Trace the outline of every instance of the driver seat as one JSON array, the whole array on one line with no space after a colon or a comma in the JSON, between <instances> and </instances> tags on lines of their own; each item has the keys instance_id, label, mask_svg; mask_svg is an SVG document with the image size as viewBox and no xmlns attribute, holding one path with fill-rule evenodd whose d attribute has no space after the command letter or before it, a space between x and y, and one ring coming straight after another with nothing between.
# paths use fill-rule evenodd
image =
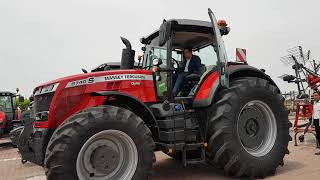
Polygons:
<instances>
[{"instance_id":1,"label":"driver seat","mask_svg":"<svg viewBox=\"0 0 320 180\"><path fill-rule=\"evenodd\" d=\"M185 77L183 85L179 94L177 95L180 96L188 96L188 95L193 87L200 81L201 77L206 71L207 69L205 65L203 64L201 64L201 65L198 72L196 73L191 74Z\"/></svg>"}]
</instances>

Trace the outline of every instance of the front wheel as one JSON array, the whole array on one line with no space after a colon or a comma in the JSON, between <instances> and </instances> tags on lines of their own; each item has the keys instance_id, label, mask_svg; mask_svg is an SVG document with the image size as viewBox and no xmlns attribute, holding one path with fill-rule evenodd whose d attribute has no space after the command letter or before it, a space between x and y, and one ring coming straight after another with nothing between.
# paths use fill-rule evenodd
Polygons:
<instances>
[{"instance_id":1,"label":"front wheel","mask_svg":"<svg viewBox=\"0 0 320 180\"><path fill-rule=\"evenodd\" d=\"M112 106L102 106L89 109L72 116L55 131L48 145L46 153L45 166L47 169L47 179L94 180L126 180L133 179L138 180L143 179L147 179L152 169L152 164L155 159L154 152L154 143L150 131L141 119L129 110L123 108Z\"/></svg>"},{"instance_id":2,"label":"front wheel","mask_svg":"<svg viewBox=\"0 0 320 180\"><path fill-rule=\"evenodd\" d=\"M250 77L231 81L229 89L221 90L218 95L216 101L208 110L208 131L207 135L208 141L207 158L210 163L222 167L229 176L240 177L244 176L252 178L263 177L273 174L278 166L283 164L283 158L288 151L287 146L290 139L289 132L290 124L288 120L288 112L285 108L283 102L283 98L276 87L266 80L258 78Z\"/></svg>"}]
</instances>

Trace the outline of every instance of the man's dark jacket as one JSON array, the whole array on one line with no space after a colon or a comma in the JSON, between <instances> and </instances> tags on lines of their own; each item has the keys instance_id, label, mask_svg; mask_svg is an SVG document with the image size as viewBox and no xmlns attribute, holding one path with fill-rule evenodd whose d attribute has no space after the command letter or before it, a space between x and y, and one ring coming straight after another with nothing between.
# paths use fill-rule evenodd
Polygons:
<instances>
[{"instance_id":1,"label":"man's dark jacket","mask_svg":"<svg viewBox=\"0 0 320 180\"><path fill-rule=\"evenodd\" d=\"M195 55L192 55L192 59L191 57L188 68L188 71L190 74L195 73L199 73L199 72L201 65L201 58L200 60L199 56ZM182 63L182 67L180 69L181 72L184 72L185 67L187 62L187 60L184 60Z\"/></svg>"}]
</instances>

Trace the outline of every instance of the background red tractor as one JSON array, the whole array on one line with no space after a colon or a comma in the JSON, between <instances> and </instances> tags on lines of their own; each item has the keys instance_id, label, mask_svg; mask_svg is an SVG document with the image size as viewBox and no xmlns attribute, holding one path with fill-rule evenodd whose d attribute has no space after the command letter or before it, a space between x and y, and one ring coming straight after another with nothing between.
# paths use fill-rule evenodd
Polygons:
<instances>
[{"instance_id":1,"label":"background red tractor","mask_svg":"<svg viewBox=\"0 0 320 180\"><path fill-rule=\"evenodd\" d=\"M0 123L1 125L0 130L0 134L1 136L4 132L7 122L5 113L1 107L0 108Z\"/></svg>"},{"instance_id":2,"label":"background red tractor","mask_svg":"<svg viewBox=\"0 0 320 180\"><path fill-rule=\"evenodd\" d=\"M123 49L120 70L94 72L70 76L45 83L35 88L33 110L33 126L26 125L20 136L19 150L23 159L45 166L48 179L114 179L121 180L134 179L138 180L147 179L151 172L155 156L154 151L162 151L180 161L185 166L195 163L204 162L223 168L227 175L238 177L264 177L275 173L277 167L283 164L283 158L288 151L289 131L288 111L284 108L283 99L279 89L269 76L262 71L243 63L228 63L222 36L228 34L230 30L225 24L218 24L213 14L209 8L211 22L182 19L165 20L157 31L141 39L144 53L143 60L138 69L134 67L134 52L129 41L122 37L127 49ZM185 77L182 89L177 96L173 96L172 89L177 71L184 59L182 52L186 46L191 47L194 54L198 55L202 61L202 71Z\"/></svg>"},{"instance_id":3,"label":"background red tractor","mask_svg":"<svg viewBox=\"0 0 320 180\"><path fill-rule=\"evenodd\" d=\"M5 91L1 92L0 93L0 136L8 133L18 124L20 124L20 120L21 112L19 108L17 108L16 101L16 95L13 93Z\"/></svg>"}]
</instances>

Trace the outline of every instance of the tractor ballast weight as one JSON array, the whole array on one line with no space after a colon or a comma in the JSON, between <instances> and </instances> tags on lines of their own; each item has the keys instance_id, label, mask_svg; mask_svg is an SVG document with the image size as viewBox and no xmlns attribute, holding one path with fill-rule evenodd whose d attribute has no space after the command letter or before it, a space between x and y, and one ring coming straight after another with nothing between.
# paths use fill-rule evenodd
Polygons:
<instances>
[{"instance_id":1,"label":"tractor ballast weight","mask_svg":"<svg viewBox=\"0 0 320 180\"><path fill-rule=\"evenodd\" d=\"M145 45L142 66L133 69L134 53L128 40L121 38L126 47L122 52L121 69L87 73L62 78L39 85L34 90L33 118L21 133L18 146L23 159L46 167L47 179L60 179L83 180L97 178L124 180L130 179L139 180L147 180L152 170L152 164L155 160L154 152L159 150L180 161L185 166L199 162L207 162L223 168L228 175L238 177L264 177L275 173L276 168L283 163L283 157L288 153L289 129L288 112L284 109L283 99L278 88L268 75L262 71L242 63L227 63L222 36L228 34L230 29L222 22L223 33L210 9L208 12L212 22L182 19L165 20L159 30L140 40ZM216 65L205 64L206 71L201 74L193 74L185 78L184 89L189 94L173 96L172 91L175 73L179 73L179 63L172 55L180 56L185 45L191 46L194 52L207 48L212 48L212 60L215 56L218 60Z\"/></svg>"},{"instance_id":2,"label":"tractor ballast weight","mask_svg":"<svg viewBox=\"0 0 320 180\"><path fill-rule=\"evenodd\" d=\"M132 50L131 43L125 38L121 37L122 42L125 44L126 48L122 50L121 63L121 67L119 68L124 69L133 69L134 67L134 60L135 52L136 51Z\"/></svg>"}]
</instances>

